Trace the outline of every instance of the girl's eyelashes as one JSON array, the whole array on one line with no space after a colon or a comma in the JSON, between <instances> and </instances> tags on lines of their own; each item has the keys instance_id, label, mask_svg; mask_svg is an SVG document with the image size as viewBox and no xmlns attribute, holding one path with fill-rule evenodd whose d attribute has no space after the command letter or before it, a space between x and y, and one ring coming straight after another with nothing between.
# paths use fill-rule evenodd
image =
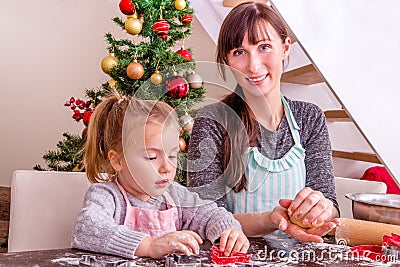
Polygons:
<instances>
[{"instance_id":1,"label":"girl's eyelashes","mask_svg":"<svg viewBox=\"0 0 400 267\"><path fill-rule=\"evenodd\" d=\"M157 155L148 155L143 157L147 160L155 160L157 159ZM168 156L169 159L175 159L173 160L177 159L178 155L178 152L174 153L173 153Z\"/></svg>"}]
</instances>

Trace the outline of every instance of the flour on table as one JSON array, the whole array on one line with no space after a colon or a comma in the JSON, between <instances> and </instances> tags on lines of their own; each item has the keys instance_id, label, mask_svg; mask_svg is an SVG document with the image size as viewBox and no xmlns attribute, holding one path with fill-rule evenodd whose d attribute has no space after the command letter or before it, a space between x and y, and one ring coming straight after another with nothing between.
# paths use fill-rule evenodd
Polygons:
<instances>
[{"instance_id":1,"label":"flour on table","mask_svg":"<svg viewBox=\"0 0 400 267\"><path fill-rule=\"evenodd\" d=\"M63 258L59 258L51 260L52 263L57 263L62 265L65 264L74 265L79 266L79 262L80 258L64 257Z\"/></svg>"}]
</instances>

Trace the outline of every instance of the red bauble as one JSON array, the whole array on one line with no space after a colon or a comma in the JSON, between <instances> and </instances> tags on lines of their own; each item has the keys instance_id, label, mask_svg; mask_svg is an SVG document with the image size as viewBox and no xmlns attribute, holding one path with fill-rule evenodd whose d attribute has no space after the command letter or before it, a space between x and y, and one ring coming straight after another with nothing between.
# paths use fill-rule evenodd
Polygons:
<instances>
[{"instance_id":1,"label":"red bauble","mask_svg":"<svg viewBox=\"0 0 400 267\"><path fill-rule=\"evenodd\" d=\"M119 4L119 7L122 13L126 15L130 15L134 14L135 8L135 7L131 2L131 0L121 0Z\"/></svg>"},{"instance_id":2,"label":"red bauble","mask_svg":"<svg viewBox=\"0 0 400 267\"><path fill-rule=\"evenodd\" d=\"M153 30L156 34L161 35L163 39L165 39L167 34L168 34L170 28L170 24L165 20L159 19L161 20L157 20L153 25Z\"/></svg>"},{"instance_id":3,"label":"red bauble","mask_svg":"<svg viewBox=\"0 0 400 267\"><path fill-rule=\"evenodd\" d=\"M193 19L193 15L191 14L186 14L188 15L183 15L181 19L182 23L185 24L189 24L191 23Z\"/></svg>"},{"instance_id":4,"label":"red bauble","mask_svg":"<svg viewBox=\"0 0 400 267\"><path fill-rule=\"evenodd\" d=\"M189 88L188 82L183 78L179 76L173 76L166 79L165 84L166 91L168 95L169 96L173 98L180 99L184 97L188 94Z\"/></svg>"},{"instance_id":5,"label":"red bauble","mask_svg":"<svg viewBox=\"0 0 400 267\"><path fill-rule=\"evenodd\" d=\"M182 48L176 52L178 54L182 56L182 57L185 61L189 61L192 60L192 56L190 52L189 51Z\"/></svg>"}]
</instances>

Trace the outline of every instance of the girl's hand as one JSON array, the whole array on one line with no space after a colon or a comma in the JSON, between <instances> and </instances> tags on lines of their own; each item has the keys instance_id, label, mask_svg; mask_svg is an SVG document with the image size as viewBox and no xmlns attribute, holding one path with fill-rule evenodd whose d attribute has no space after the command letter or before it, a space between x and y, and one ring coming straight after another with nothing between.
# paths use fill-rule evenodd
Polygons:
<instances>
[{"instance_id":1,"label":"girl's hand","mask_svg":"<svg viewBox=\"0 0 400 267\"><path fill-rule=\"evenodd\" d=\"M140 244L136 251L135 256L147 256L153 258L160 258L171 253L182 253L188 256L199 253L199 244L202 244L202 240L198 234L192 231L186 230L168 233L160 237L146 237Z\"/></svg>"},{"instance_id":2,"label":"girl's hand","mask_svg":"<svg viewBox=\"0 0 400 267\"><path fill-rule=\"evenodd\" d=\"M220 245L219 247L221 251L224 251L224 256L228 256L235 253L239 252L246 253L249 247L249 242L247 238L242 231L237 229L228 228L222 232L220 239Z\"/></svg>"},{"instance_id":3,"label":"girl's hand","mask_svg":"<svg viewBox=\"0 0 400 267\"><path fill-rule=\"evenodd\" d=\"M274 208L270 215L270 219L272 224L274 225L280 230L286 233L290 236L302 242L318 242L322 244L323 240L321 236L325 235L335 228L339 224L339 220L340 219L336 218L324 223L320 226L315 228L305 229L298 226L290 222L288 215L288 208L291 206L292 200L283 199L279 201L280 206Z\"/></svg>"},{"instance_id":4,"label":"girl's hand","mask_svg":"<svg viewBox=\"0 0 400 267\"><path fill-rule=\"evenodd\" d=\"M321 192L312 190L311 188L306 187L299 192L288 208L288 215L292 217L295 221L299 220L305 225L311 225L315 227L321 224L326 221L328 221L337 215L336 210L333 205L332 201L325 198Z\"/></svg>"}]
</instances>

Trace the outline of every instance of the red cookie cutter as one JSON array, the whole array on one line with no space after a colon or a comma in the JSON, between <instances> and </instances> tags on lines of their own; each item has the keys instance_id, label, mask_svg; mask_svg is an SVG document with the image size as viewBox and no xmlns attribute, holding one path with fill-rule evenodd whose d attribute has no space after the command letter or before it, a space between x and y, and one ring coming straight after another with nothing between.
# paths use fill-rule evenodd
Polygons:
<instances>
[{"instance_id":1,"label":"red cookie cutter","mask_svg":"<svg viewBox=\"0 0 400 267\"><path fill-rule=\"evenodd\" d=\"M223 256L223 251L221 251L218 247L214 246L210 249L210 254L213 262L217 264L225 265L226 264L242 263L246 263L250 261L251 254L241 253L239 252L234 254L230 256Z\"/></svg>"},{"instance_id":2,"label":"red cookie cutter","mask_svg":"<svg viewBox=\"0 0 400 267\"><path fill-rule=\"evenodd\" d=\"M355 246L350 248L352 257L366 257L375 261L381 261L385 262L386 260L386 256L384 255L382 246L376 245L358 245L360 246Z\"/></svg>"},{"instance_id":3,"label":"red cookie cutter","mask_svg":"<svg viewBox=\"0 0 400 267\"><path fill-rule=\"evenodd\" d=\"M399 247L400 249L400 235L399 235L392 233L391 232L391 236L384 235L383 238L383 246L392 246Z\"/></svg>"}]
</instances>

